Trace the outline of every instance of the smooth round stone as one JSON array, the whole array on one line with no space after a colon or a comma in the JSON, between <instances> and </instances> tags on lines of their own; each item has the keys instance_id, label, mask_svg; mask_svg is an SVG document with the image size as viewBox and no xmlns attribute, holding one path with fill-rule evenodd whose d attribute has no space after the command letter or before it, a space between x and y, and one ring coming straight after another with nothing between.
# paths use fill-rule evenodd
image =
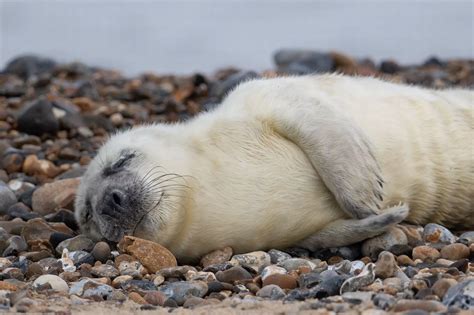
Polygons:
<instances>
[{"instance_id":1,"label":"smooth round stone","mask_svg":"<svg viewBox=\"0 0 474 315\"><path fill-rule=\"evenodd\" d=\"M391 310L391 311L396 312L400 312L409 311L415 309L422 310L428 312L446 312L447 307L440 302L431 300L409 300L405 299L403 300L398 300Z\"/></svg>"},{"instance_id":2,"label":"smooth round stone","mask_svg":"<svg viewBox=\"0 0 474 315\"><path fill-rule=\"evenodd\" d=\"M129 295L129 299L138 304L145 305L143 304L147 304L147 302L141 295L136 292L130 292Z\"/></svg>"},{"instance_id":3,"label":"smooth round stone","mask_svg":"<svg viewBox=\"0 0 474 315\"><path fill-rule=\"evenodd\" d=\"M346 300L353 301L360 303L362 302L367 303L371 300L374 294L373 292L359 291L355 291L353 292L346 292L342 294L342 298Z\"/></svg>"},{"instance_id":4,"label":"smooth round stone","mask_svg":"<svg viewBox=\"0 0 474 315\"><path fill-rule=\"evenodd\" d=\"M276 274L268 275L263 282L263 286L272 285L276 285L283 289L293 289L297 287L297 282L295 278L290 275L286 274L280 274Z\"/></svg>"},{"instance_id":5,"label":"smooth round stone","mask_svg":"<svg viewBox=\"0 0 474 315\"><path fill-rule=\"evenodd\" d=\"M121 274L119 272L114 266L106 264L102 264L102 265L92 267L91 270L92 275L96 276L97 277L103 277L112 278L116 277Z\"/></svg>"},{"instance_id":6,"label":"smooth round stone","mask_svg":"<svg viewBox=\"0 0 474 315\"><path fill-rule=\"evenodd\" d=\"M17 199L14 193L6 184L1 181L0 182L0 214L5 214L11 206L17 203Z\"/></svg>"},{"instance_id":7,"label":"smooth round stone","mask_svg":"<svg viewBox=\"0 0 474 315\"><path fill-rule=\"evenodd\" d=\"M205 268L211 265L224 263L230 260L233 254L233 251L231 247L227 247L220 249L209 253L202 257L200 264Z\"/></svg>"},{"instance_id":8,"label":"smooth round stone","mask_svg":"<svg viewBox=\"0 0 474 315\"><path fill-rule=\"evenodd\" d=\"M245 280L249 280L253 279L253 276L246 270L240 266L236 266L224 271L220 271L216 273L216 277L220 282L233 283L236 281Z\"/></svg>"},{"instance_id":9,"label":"smooth round stone","mask_svg":"<svg viewBox=\"0 0 474 315\"><path fill-rule=\"evenodd\" d=\"M375 260L378 256L380 252L385 251L389 251L392 246L399 245L408 245L408 240L406 234L399 228L395 227L391 227L384 233L373 238L367 240L363 242L362 247L362 255L370 257Z\"/></svg>"},{"instance_id":10,"label":"smooth round stone","mask_svg":"<svg viewBox=\"0 0 474 315\"><path fill-rule=\"evenodd\" d=\"M33 282L33 287L38 287L47 284L49 284L54 291L63 292L68 292L69 288L67 284L63 279L58 276L52 275L43 275L39 277Z\"/></svg>"},{"instance_id":11,"label":"smooth round stone","mask_svg":"<svg viewBox=\"0 0 474 315\"><path fill-rule=\"evenodd\" d=\"M282 289L278 286L273 284L269 284L261 288L256 294L258 297L271 299L272 300L276 300L283 299L286 295Z\"/></svg>"},{"instance_id":12,"label":"smooth round stone","mask_svg":"<svg viewBox=\"0 0 474 315\"><path fill-rule=\"evenodd\" d=\"M277 266L275 265L271 265L266 267L265 267L261 273L261 276L262 280L265 280L268 276L276 274L287 274L287 270L282 267Z\"/></svg>"},{"instance_id":13,"label":"smooth round stone","mask_svg":"<svg viewBox=\"0 0 474 315\"><path fill-rule=\"evenodd\" d=\"M470 252L469 247L463 244L459 243L455 243L444 246L441 250L441 257L446 259L453 260L459 260L465 258L469 258Z\"/></svg>"},{"instance_id":14,"label":"smooth round stone","mask_svg":"<svg viewBox=\"0 0 474 315\"><path fill-rule=\"evenodd\" d=\"M126 282L133 280L133 277L128 275L120 275L122 276L118 276L112 280L112 285L114 288L118 288L120 287Z\"/></svg>"},{"instance_id":15,"label":"smooth round stone","mask_svg":"<svg viewBox=\"0 0 474 315\"><path fill-rule=\"evenodd\" d=\"M415 264L411 258L409 256L405 255L401 255L397 257L397 264L403 266L415 266Z\"/></svg>"},{"instance_id":16,"label":"smooth round stone","mask_svg":"<svg viewBox=\"0 0 474 315\"><path fill-rule=\"evenodd\" d=\"M82 295L82 297L87 298L91 298L95 300L110 300L113 294L114 290L111 286L103 284L101 284L91 288L85 289Z\"/></svg>"},{"instance_id":17,"label":"smooth round stone","mask_svg":"<svg viewBox=\"0 0 474 315\"><path fill-rule=\"evenodd\" d=\"M398 266L394 256L391 252L384 251L379 254L379 256L377 261L375 264L375 273L376 277L379 277L383 279L392 277L394 275L396 270Z\"/></svg>"},{"instance_id":18,"label":"smooth round stone","mask_svg":"<svg viewBox=\"0 0 474 315\"><path fill-rule=\"evenodd\" d=\"M431 288L434 294L436 295L442 300L447 291L452 287L456 285L457 285L457 281L453 279L447 278L443 278L436 281Z\"/></svg>"},{"instance_id":19,"label":"smooth round stone","mask_svg":"<svg viewBox=\"0 0 474 315\"><path fill-rule=\"evenodd\" d=\"M418 246L413 249L412 256L414 260L419 259L425 262L435 262L439 257L440 259L440 254L438 250L432 247L423 245L422 246Z\"/></svg>"},{"instance_id":20,"label":"smooth round stone","mask_svg":"<svg viewBox=\"0 0 474 315\"><path fill-rule=\"evenodd\" d=\"M187 299L186 300L183 305L183 308L193 308L199 305L203 304L204 301L206 301L202 298L192 296Z\"/></svg>"},{"instance_id":21,"label":"smooth round stone","mask_svg":"<svg viewBox=\"0 0 474 315\"><path fill-rule=\"evenodd\" d=\"M140 278L145 272L145 270L143 266L137 261L121 261L119 265L118 269L121 275L128 275L136 278Z\"/></svg>"},{"instance_id":22,"label":"smooth round stone","mask_svg":"<svg viewBox=\"0 0 474 315\"><path fill-rule=\"evenodd\" d=\"M203 282L199 281L194 282L194 281L190 282L186 281L179 281L164 285L159 288L159 291L163 293L168 297L176 301L178 305L183 305L187 299L191 296L200 297L204 297L207 292L208 288L207 284Z\"/></svg>"},{"instance_id":23,"label":"smooth round stone","mask_svg":"<svg viewBox=\"0 0 474 315\"><path fill-rule=\"evenodd\" d=\"M196 268L190 266L184 265L186 266L178 266L161 269L158 273L166 278L174 278L185 279L185 275L190 271L197 272Z\"/></svg>"},{"instance_id":24,"label":"smooth round stone","mask_svg":"<svg viewBox=\"0 0 474 315\"><path fill-rule=\"evenodd\" d=\"M166 301L167 297L165 294L159 291L153 290L155 291L149 291L145 294L144 298L146 302L152 305L159 306L163 306L165 301Z\"/></svg>"},{"instance_id":25,"label":"smooth round stone","mask_svg":"<svg viewBox=\"0 0 474 315\"><path fill-rule=\"evenodd\" d=\"M282 267L288 271L288 272L293 271L295 271L302 267L308 267L312 270L317 266L312 262L308 260L300 258L291 258L279 263L278 266Z\"/></svg>"},{"instance_id":26,"label":"smooth round stone","mask_svg":"<svg viewBox=\"0 0 474 315\"><path fill-rule=\"evenodd\" d=\"M466 232L462 234L461 234L458 240L459 242L468 246L474 243L474 231L468 231L470 232Z\"/></svg>"},{"instance_id":27,"label":"smooth round stone","mask_svg":"<svg viewBox=\"0 0 474 315\"><path fill-rule=\"evenodd\" d=\"M253 252L239 255L234 255L230 261L232 263L236 265L246 266L258 273L265 267L271 264L271 258L269 254L263 251L257 251Z\"/></svg>"},{"instance_id":28,"label":"smooth round stone","mask_svg":"<svg viewBox=\"0 0 474 315\"><path fill-rule=\"evenodd\" d=\"M94 257L95 259L104 263L105 262L110 258L111 252L110 246L105 242L99 242L94 245L94 246L91 253Z\"/></svg>"},{"instance_id":29,"label":"smooth round stone","mask_svg":"<svg viewBox=\"0 0 474 315\"><path fill-rule=\"evenodd\" d=\"M453 243L456 241L456 237L452 234L450 230L438 224L432 223L425 225L423 232L423 240L427 242L434 243Z\"/></svg>"},{"instance_id":30,"label":"smooth round stone","mask_svg":"<svg viewBox=\"0 0 474 315\"><path fill-rule=\"evenodd\" d=\"M288 259L293 258L289 254L279 250L273 249L272 249L267 253L270 255L271 263L273 264L277 264L282 262Z\"/></svg>"},{"instance_id":31,"label":"smooth round stone","mask_svg":"<svg viewBox=\"0 0 474 315\"><path fill-rule=\"evenodd\" d=\"M188 281L203 281L207 283L212 282L217 280L217 279L214 273L210 272L206 272L200 271L201 272L188 271L185 275L185 279Z\"/></svg>"},{"instance_id":32,"label":"smooth round stone","mask_svg":"<svg viewBox=\"0 0 474 315\"><path fill-rule=\"evenodd\" d=\"M63 241L56 247L56 251L59 255L63 252L64 248L68 249L70 252L73 251L84 251L89 252L93 249L94 245L94 242L90 239L84 235L79 235L77 236Z\"/></svg>"},{"instance_id":33,"label":"smooth round stone","mask_svg":"<svg viewBox=\"0 0 474 315\"><path fill-rule=\"evenodd\" d=\"M168 249L154 242L131 236L126 236L119 242L118 246L121 251L129 254L136 258L145 268L152 273L155 273L164 268L177 266L177 262L175 257Z\"/></svg>"}]
</instances>

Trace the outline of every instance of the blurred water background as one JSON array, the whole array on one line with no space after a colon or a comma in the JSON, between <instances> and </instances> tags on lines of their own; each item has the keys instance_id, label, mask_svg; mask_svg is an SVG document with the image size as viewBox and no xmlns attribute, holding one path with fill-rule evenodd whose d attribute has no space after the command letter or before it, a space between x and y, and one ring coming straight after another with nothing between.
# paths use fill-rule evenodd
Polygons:
<instances>
[{"instance_id":1,"label":"blurred water background","mask_svg":"<svg viewBox=\"0 0 474 315\"><path fill-rule=\"evenodd\" d=\"M258 70L272 68L272 55L278 48L304 48L322 51L336 50L358 57L370 57L376 61L392 58L404 64L420 62L431 56L443 58L473 58L473 0L403 0L397 1L367 0L359 1L337 0L318 1L214 0L106 1L0 0L0 67L17 54L32 53L50 57L65 62L79 60L88 64L119 69L130 75L145 71L161 73L190 73L196 71L208 73L222 67L229 66Z\"/></svg>"}]
</instances>

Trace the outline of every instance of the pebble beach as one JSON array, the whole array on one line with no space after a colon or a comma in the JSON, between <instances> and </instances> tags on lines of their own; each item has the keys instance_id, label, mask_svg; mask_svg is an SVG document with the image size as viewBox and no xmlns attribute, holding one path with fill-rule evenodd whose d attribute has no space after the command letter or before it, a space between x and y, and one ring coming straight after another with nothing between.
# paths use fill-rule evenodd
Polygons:
<instances>
[{"instance_id":1,"label":"pebble beach","mask_svg":"<svg viewBox=\"0 0 474 315\"><path fill-rule=\"evenodd\" d=\"M273 55L275 68L260 72L226 68L207 75L198 73L176 76L147 73L130 78L115 70L104 69L75 62L63 64L42 56L20 56L10 61L0 74L0 312L25 312L67 314L128 314L132 313L223 314L343 314L381 315L394 313L416 315L435 313L470 314L474 313L474 231L455 231L434 223L423 226L401 224L391 228L387 233L354 245L311 252L301 248L276 249L237 254L229 247L217 249L206 255L196 265L181 265L167 249L157 243L127 235L117 244L93 241L81 233L74 217L74 201L80 178L97 151L111 133L144 123L185 121L202 112L212 110L240 82L254 78L333 72L350 75L377 77L394 82L440 89L451 88L474 88L474 60L459 59L443 60L432 56L420 65L404 65L389 59L376 64L371 59L355 59L343 53L302 50L280 50Z\"/></svg>"}]
</instances>

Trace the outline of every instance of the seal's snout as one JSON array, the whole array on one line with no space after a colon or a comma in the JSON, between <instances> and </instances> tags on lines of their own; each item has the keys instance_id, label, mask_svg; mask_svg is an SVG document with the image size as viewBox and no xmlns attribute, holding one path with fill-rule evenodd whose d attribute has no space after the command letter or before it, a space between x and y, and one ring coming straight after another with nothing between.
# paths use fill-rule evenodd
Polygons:
<instances>
[{"instance_id":1,"label":"seal's snout","mask_svg":"<svg viewBox=\"0 0 474 315\"><path fill-rule=\"evenodd\" d=\"M118 218L122 217L127 214L132 206L131 198L130 198L128 193L122 190L118 189L110 189L103 194L102 202L100 202L97 209L99 215L105 215L114 218Z\"/></svg>"}]
</instances>

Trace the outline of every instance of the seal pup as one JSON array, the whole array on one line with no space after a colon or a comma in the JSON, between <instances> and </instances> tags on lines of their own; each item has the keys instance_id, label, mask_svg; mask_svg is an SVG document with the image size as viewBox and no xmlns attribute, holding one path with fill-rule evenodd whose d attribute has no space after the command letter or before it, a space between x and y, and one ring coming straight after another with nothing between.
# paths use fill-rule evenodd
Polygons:
<instances>
[{"instance_id":1,"label":"seal pup","mask_svg":"<svg viewBox=\"0 0 474 315\"><path fill-rule=\"evenodd\" d=\"M467 90L453 90L439 91L390 83L372 78L347 77L338 75L321 75L253 80L240 85L228 95L219 107L184 123L141 126L115 135L99 150L82 179L76 200L76 217L83 232L94 238L119 241L124 234L131 234L160 243L172 251L180 261L189 260L225 246L230 246L238 253L299 245L312 249L347 245L380 234L390 226L403 220L419 224L434 222L461 229L474 227L473 190L473 108L474 92Z\"/></svg>"}]
</instances>

